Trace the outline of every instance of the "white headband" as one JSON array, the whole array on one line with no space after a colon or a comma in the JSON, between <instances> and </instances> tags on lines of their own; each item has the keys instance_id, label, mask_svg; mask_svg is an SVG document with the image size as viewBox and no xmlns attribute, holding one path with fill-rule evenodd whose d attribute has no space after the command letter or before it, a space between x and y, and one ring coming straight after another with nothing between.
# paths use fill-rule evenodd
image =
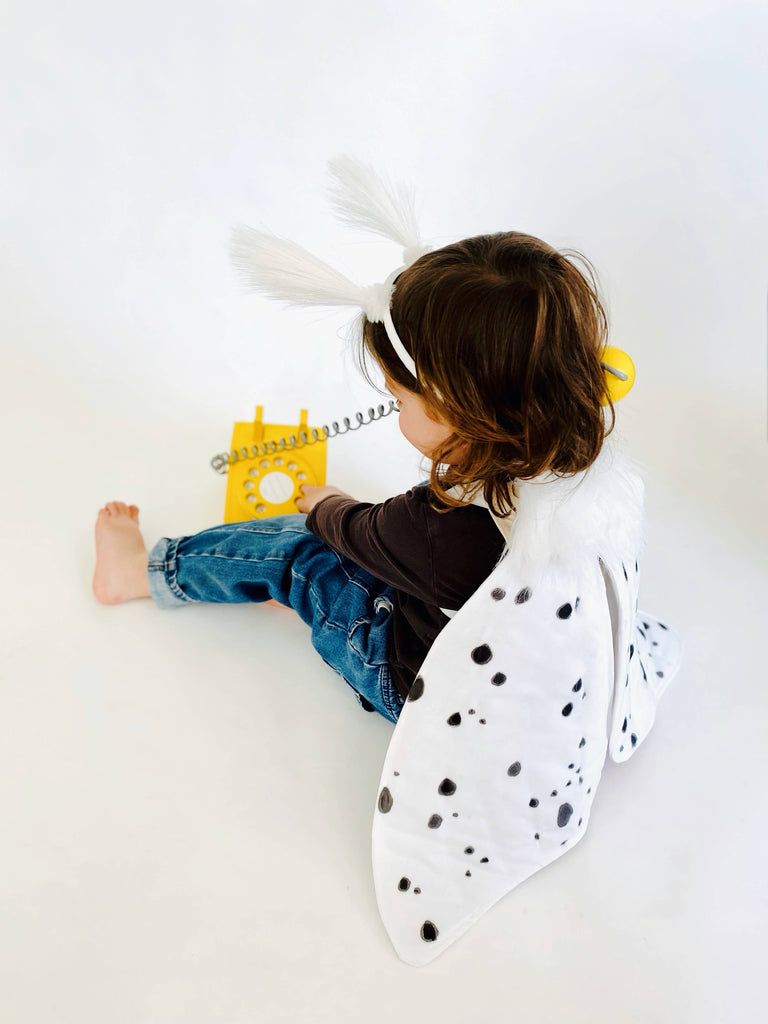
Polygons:
<instances>
[{"instance_id":1,"label":"white headband","mask_svg":"<svg viewBox=\"0 0 768 1024\"><path fill-rule=\"evenodd\" d=\"M332 203L339 218L347 224L375 233L403 246L403 264L391 273L384 282L364 287L358 285L298 245L272 235L247 227L234 228L232 243L232 258L250 288L266 296L296 305L349 305L359 307L370 321L383 323L388 337L398 357L413 376L417 376L415 363L398 336L392 319L390 306L395 280L399 274L430 249L421 240L416 224L412 194L404 187L387 185L370 166L348 157L340 157L330 162L329 169L335 181L331 188Z\"/></svg>"}]
</instances>

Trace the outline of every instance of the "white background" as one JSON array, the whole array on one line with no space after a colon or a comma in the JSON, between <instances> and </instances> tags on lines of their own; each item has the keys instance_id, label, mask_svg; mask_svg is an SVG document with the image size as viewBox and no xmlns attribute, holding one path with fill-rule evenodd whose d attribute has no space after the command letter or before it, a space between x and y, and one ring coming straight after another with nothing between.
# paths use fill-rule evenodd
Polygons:
<instances>
[{"instance_id":1,"label":"white background","mask_svg":"<svg viewBox=\"0 0 768 1024\"><path fill-rule=\"evenodd\" d=\"M763 1014L766 935L766 521L768 490L766 423L766 12L760 0L604 3L438 0L34 2L5 2L0 33L1 372L3 569L0 684L0 1014L3 1024L234 1024L275 1020L654 1024L756 1020ZM316 658L302 624L278 608L199 606L161 614L150 601L104 609L91 597L92 527L98 507L111 498L139 503L147 541L201 529L222 519L224 483L207 464L259 402L273 421L290 423L304 405L319 424L382 400L359 378L340 314L289 311L244 293L228 261L229 229L240 221L280 233L327 257L364 284L384 278L400 257L392 245L356 236L334 223L325 200L325 163L348 152L415 186L424 234L435 245L476 233L515 228L585 252L597 267L617 343L634 356L638 384L618 409L618 434L646 470L649 528L640 604L676 625L687 643L684 667L663 702L656 731L628 765L607 767L585 842L509 896L431 966L416 971L398 961L378 918L370 868L369 831L390 725L359 710L345 686ZM400 491L419 478L420 465L392 419L329 445L329 480L370 501Z\"/></svg>"}]
</instances>

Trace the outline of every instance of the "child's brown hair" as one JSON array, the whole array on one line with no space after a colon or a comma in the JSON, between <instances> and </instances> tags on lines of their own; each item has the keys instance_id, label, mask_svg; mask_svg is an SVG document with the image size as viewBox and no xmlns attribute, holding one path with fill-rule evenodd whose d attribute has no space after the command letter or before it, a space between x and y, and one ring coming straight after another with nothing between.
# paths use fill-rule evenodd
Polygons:
<instances>
[{"instance_id":1,"label":"child's brown hair","mask_svg":"<svg viewBox=\"0 0 768 1024\"><path fill-rule=\"evenodd\" d=\"M534 477L546 470L565 475L584 470L595 460L614 421L600 360L607 333L607 320L591 265L580 253L559 252L536 237L510 232L471 238L425 254L397 277L391 304L392 319L400 338L417 365L418 380L411 375L393 350L383 325L363 319L362 367L367 377L366 355L371 356L392 382L422 397L429 412L451 426L453 434L433 455L431 488L451 506L462 502L445 494L445 487L456 487L465 501L480 490L493 512L503 515L513 509L514 479ZM611 424L606 428L602 402L606 400Z\"/></svg>"}]
</instances>

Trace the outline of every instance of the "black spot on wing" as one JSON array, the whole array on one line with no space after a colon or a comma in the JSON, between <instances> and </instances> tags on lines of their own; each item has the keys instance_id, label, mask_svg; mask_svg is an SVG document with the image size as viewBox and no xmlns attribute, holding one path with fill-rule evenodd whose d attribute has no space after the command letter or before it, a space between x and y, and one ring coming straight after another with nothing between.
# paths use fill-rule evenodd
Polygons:
<instances>
[{"instance_id":1,"label":"black spot on wing","mask_svg":"<svg viewBox=\"0 0 768 1024\"><path fill-rule=\"evenodd\" d=\"M424 680L420 675L415 678L408 694L407 700L410 702L416 701L422 697L424 693Z\"/></svg>"},{"instance_id":2,"label":"black spot on wing","mask_svg":"<svg viewBox=\"0 0 768 1024\"><path fill-rule=\"evenodd\" d=\"M568 823L573 813L573 807L568 803L564 803L559 807L557 821L558 827L565 827Z\"/></svg>"},{"instance_id":3,"label":"black spot on wing","mask_svg":"<svg viewBox=\"0 0 768 1024\"><path fill-rule=\"evenodd\" d=\"M492 658L492 652L490 648L487 644L482 644L472 650L471 655L472 660L477 664L482 665L487 664Z\"/></svg>"}]
</instances>

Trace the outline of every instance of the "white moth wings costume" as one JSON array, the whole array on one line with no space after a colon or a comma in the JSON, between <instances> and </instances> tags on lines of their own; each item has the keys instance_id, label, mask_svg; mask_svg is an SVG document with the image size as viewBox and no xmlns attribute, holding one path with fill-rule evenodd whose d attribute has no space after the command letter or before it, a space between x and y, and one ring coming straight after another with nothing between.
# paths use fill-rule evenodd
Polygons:
<instances>
[{"instance_id":1,"label":"white moth wings costume","mask_svg":"<svg viewBox=\"0 0 768 1024\"><path fill-rule=\"evenodd\" d=\"M636 608L643 487L622 458L606 445L598 461L588 471L569 479L541 478L517 485L520 500L505 552L494 572L442 631L428 654L399 719L385 760L373 830L373 863L378 904L385 925L400 957L412 965L426 964L460 936L512 888L568 850L583 836L607 752L616 761L626 761L651 730L659 697L680 664L680 642L671 628Z\"/></svg>"},{"instance_id":2,"label":"white moth wings costume","mask_svg":"<svg viewBox=\"0 0 768 1024\"><path fill-rule=\"evenodd\" d=\"M643 495L641 479L628 461L608 441L590 469L567 478L549 474L516 483L516 514L497 523L506 540L503 556L491 575L442 630L421 667L395 728L382 771L373 824L373 871L380 914L399 957L409 964L422 966L440 954L515 886L566 852L584 835L605 760L626 761L649 734L661 694L679 667L682 646L676 632L653 616L637 610ZM384 284L361 288L294 244L245 228L235 232L234 256L251 286L272 297L303 304L355 305L384 326L396 352L415 376L416 366L397 335L389 310L396 270ZM385 186L371 169L346 158L333 162L335 206L343 219L402 244L406 267L426 251L415 227L412 202L406 191Z\"/></svg>"}]
</instances>

